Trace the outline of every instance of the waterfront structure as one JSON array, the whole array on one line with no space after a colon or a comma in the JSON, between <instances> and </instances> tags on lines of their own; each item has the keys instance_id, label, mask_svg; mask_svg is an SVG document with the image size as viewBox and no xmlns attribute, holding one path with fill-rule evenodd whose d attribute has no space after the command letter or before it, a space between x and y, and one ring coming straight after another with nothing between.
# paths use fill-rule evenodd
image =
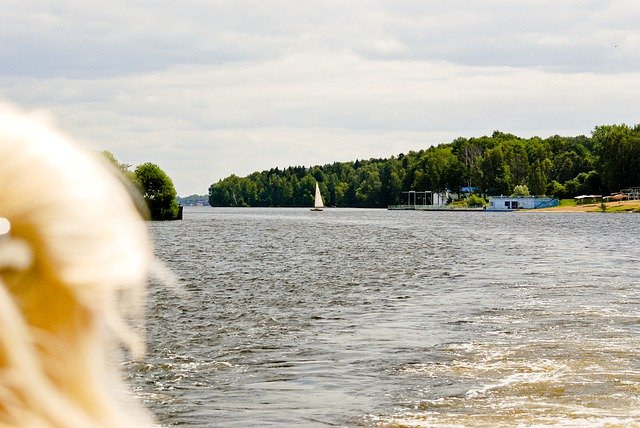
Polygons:
<instances>
[{"instance_id":1,"label":"waterfront structure","mask_svg":"<svg viewBox=\"0 0 640 428\"><path fill-rule=\"evenodd\" d=\"M625 195L626 195L629 200L636 200L640 199L640 187L632 187L634 188L623 189L619 192L621 193Z\"/></svg>"},{"instance_id":2,"label":"waterfront structure","mask_svg":"<svg viewBox=\"0 0 640 428\"><path fill-rule=\"evenodd\" d=\"M440 193L432 191L416 191L413 190L409 191L403 191L402 193L407 195L406 205L399 205L389 206L389 209L404 210L423 210L444 208L447 203L449 197L449 193L448 191Z\"/></svg>"},{"instance_id":3,"label":"waterfront structure","mask_svg":"<svg viewBox=\"0 0 640 428\"><path fill-rule=\"evenodd\" d=\"M520 209L530 209L547 208L557 206L560 204L559 200L555 198L530 196L489 196L489 205L487 206L487 210L494 211L510 211Z\"/></svg>"}]
</instances>

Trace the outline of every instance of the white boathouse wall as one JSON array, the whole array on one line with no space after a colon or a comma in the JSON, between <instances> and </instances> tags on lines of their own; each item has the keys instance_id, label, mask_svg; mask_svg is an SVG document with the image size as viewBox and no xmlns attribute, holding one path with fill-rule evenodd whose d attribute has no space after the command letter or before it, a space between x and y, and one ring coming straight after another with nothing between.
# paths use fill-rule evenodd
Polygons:
<instances>
[{"instance_id":1,"label":"white boathouse wall","mask_svg":"<svg viewBox=\"0 0 640 428\"><path fill-rule=\"evenodd\" d=\"M507 211L519 209L533 209L553 207L559 205L559 200L554 198L538 197L518 197L496 196L489 196L489 205L487 209L498 211L504 210Z\"/></svg>"}]
</instances>

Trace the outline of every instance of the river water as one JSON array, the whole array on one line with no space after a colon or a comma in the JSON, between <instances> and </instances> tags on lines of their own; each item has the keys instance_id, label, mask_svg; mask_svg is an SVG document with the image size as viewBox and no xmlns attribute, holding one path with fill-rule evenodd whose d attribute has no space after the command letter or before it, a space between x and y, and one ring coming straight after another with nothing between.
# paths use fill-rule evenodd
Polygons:
<instances>
[{"instance_id":1,"label":"river water","mask_svg":"<svg viewBox=\"0 0 640 428\"><path fill-rule=\"evenodd\" d=\"M182 293L151 283L148 307L148 355L143 361L125 364L128 379L162 426L486 426L640 426L640 214L563 213L412 212L379 210L329 209L319 213L304 209L219 209L186 207L183 221L150 223L158 257L178 275Z\"/></svg>"}]
</instances>

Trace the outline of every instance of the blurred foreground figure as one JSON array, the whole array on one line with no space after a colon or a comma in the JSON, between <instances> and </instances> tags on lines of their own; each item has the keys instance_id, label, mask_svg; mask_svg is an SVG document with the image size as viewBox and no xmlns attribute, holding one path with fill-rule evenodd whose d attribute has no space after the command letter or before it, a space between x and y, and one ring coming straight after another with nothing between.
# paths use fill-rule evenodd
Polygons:
<instances>
[{"instance_id":1,"label":"blurred foreground figure","mask_svg":"<svg viewBox=\"0 0 640 428\"><path fill-rule=\"evenodd\" d=\"M48 127L41 119L0 103L0 427L138 427L152 424L146 412L136 407L119 383L119 366L115 357L124 343L134 354L142 351L142 344L121 318L124 310L132 310L132 301L139 306L143 301L143 290L152 257L145 226L123 184L99 157L76 147L64 136Z\"/></svg>"}]
</instances>

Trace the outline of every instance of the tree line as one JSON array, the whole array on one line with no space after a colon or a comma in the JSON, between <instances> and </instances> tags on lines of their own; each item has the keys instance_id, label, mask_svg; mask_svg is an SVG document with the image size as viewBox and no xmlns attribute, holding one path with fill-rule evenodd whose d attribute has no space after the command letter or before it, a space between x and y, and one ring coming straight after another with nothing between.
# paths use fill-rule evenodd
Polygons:
<instances>
[{"instance_id":1,"label":"tree line","mask_svg":"<svg viewBox=\"0 0 640 428\"><path fill-rule=\"evenodd\" d=\"M522 138L512 134L495 131L492 135L475 138L459 138L451 142L383 159L358 160L310 167L295 166L282 169L274 168L242 177L232 175L211 185L209 189L210 206L303 207L312 205L316 180L327 205L339 207L382 207L403 203L402 191L415 190L448 191L459 194L468 189L479 195L511 195L516 186L526 186L531 194L568 198L583 194L608 194L629 187L640 186L640 124L632 127L623 124L597 126L589 136L562 137L557 135L547 138Z\"/></svg>"}]
</instances>

